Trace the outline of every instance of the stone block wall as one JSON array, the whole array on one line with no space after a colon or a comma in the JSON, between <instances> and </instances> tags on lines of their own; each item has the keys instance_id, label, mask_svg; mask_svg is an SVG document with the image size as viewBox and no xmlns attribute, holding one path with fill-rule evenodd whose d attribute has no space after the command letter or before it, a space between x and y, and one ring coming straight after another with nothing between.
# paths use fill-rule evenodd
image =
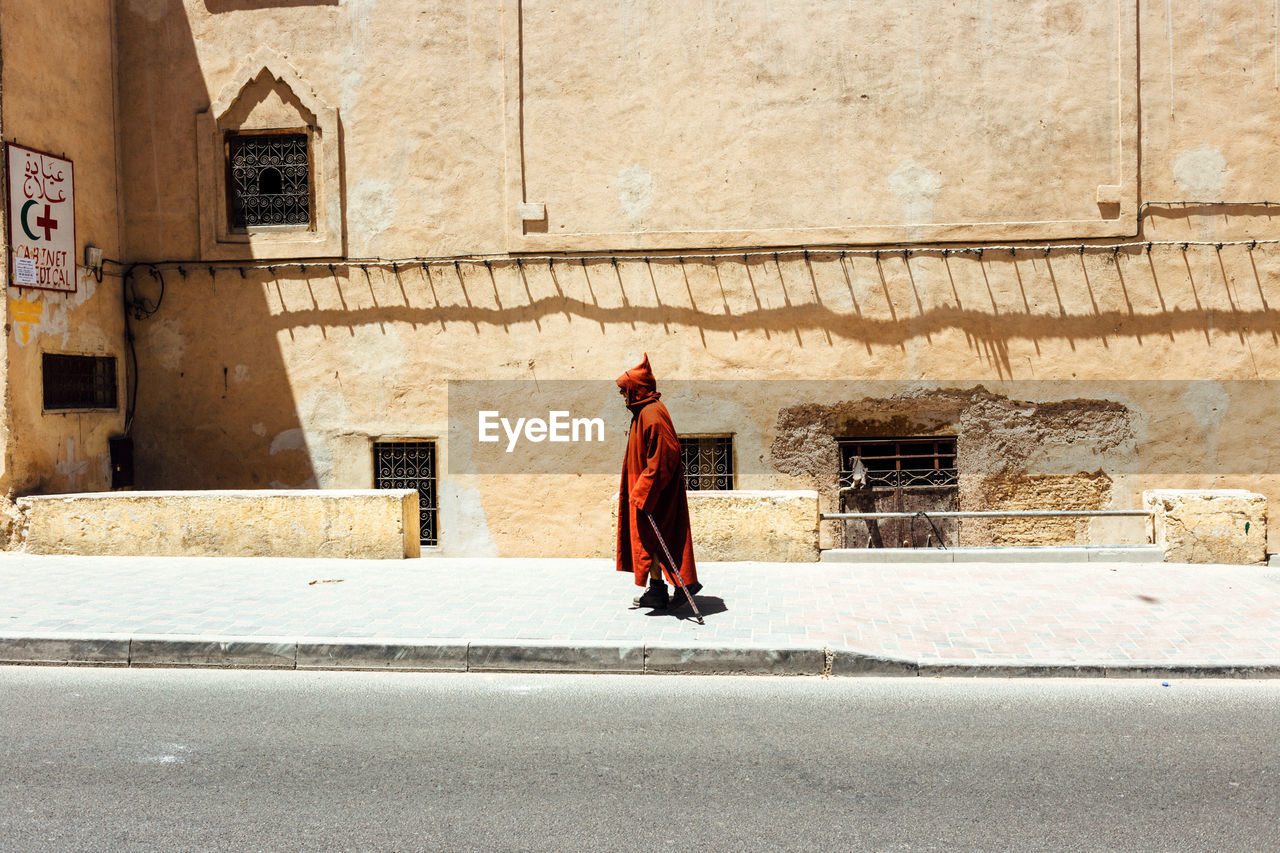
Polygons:
<instances>
[{"instance_id":1,"label":"stone block wall","mask_svg":"<svg viewBox=\"0 0 1280 853\"><path fill-rule=\"evenodd\" d=\"M784 491L759 491L736 490L689 492L689 502L696 557L699 561L747 561L816 562L819 557L819 512L817 492L808 490Z\"/></svg>"},{"instance_id":2,"label":"stone block wall","mask_svg":"<svg viewBox=\"0 0 1280 853\"><path fill-rule=\"evenodd\" d=\"M1166 562L1236 564L1262 564L1266 559L1267 498L1263 495L1239 489L1233 490L1152 490L1143 492L1144 507L1154 511L1155 543L1163 548Z\"/></svg>"},{"instance_id":3,"label":"stone block wall","mask_svg":"<svg viewBox=\"0 0 1280 853\"><path fill-rule=\"evenodd\" d=\"M26 497L16 500L23 530L17 548L36 554L198 556L330 557L335 558L396 559L420 556L417 491L408 490L244 491L196 492L126 492Z\"/></svg>"}]
</instances>

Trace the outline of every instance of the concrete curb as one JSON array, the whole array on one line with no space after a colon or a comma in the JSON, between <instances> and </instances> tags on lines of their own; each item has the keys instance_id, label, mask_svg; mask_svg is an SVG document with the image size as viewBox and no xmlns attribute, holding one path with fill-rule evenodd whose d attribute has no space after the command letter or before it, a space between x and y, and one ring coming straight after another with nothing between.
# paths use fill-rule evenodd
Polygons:
<instances>
[{"instance_id":1,"label":"concrete curb","mask_svg":"<svg viewBox=\"0 0 1280 853\"><path fill-rule=\"evenodd\" d=\"M939 564L962 563L1074 563L1116 562L1149 564L1164 562L1164 551L1156 545L1094 546L1041 546L961 547L946 549L872 548L828 549L821 553L820 562L829 563L877 564L895 563Z\"/></svg>"},{"instance_id":2,"label":"concrete curb","mask_svg":"<svg viewBox=\"0 0 1280 853\"><path fill-rule=\"evenodd\" d=\"M654 674L961 677L1216 678L1280 678L1280 660L1248 663L1141 661L999 661L951 662L896 659L825 647L769 647L618 643L573 643L539 640L479 640L356 638L208 637L187 635L42 634L0 637L0 665L71 665L78 666L452 672L545 672Z\"/></svg>"}]
</instances>

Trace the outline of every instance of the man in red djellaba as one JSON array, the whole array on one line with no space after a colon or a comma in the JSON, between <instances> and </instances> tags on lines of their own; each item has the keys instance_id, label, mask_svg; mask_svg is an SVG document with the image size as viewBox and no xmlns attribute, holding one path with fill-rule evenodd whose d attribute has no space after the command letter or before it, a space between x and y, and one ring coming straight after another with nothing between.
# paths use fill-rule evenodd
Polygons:
<instances>
[{"instance_id":1,"label":"man in red djellaba","mask_svg":"<svg viewBox=\"0 0 1280 853\"><path fill-rule=\"evenodd\" d=\"M618 378L617 385L633 415L623 462L618 515L617 571L632 572L637 586L649 585L647 591L633 602L638 607L673 610L687 604L687 599L680 591L672 568L678 568L680 576L691 595L703 589L697 578L680 445L670 414L660 398L646 353L641 363ZM664 566L663 550L645 513L651 516L673 557L681 563L678 567ZM669 592L664 582L664 573L675 589Z\"/></svg>"}]
</instances>

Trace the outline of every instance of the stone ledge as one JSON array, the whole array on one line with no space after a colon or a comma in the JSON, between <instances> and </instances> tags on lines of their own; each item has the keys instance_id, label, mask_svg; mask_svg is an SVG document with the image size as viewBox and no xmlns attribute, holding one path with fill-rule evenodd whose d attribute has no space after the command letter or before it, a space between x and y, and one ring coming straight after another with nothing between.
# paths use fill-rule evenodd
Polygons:
<instances>
[{"instance_id":1,"label":"stone ledge","mask_svg":"<svg viewBox=\"0 0 1280 853\"><path fill-rule=\"evenodd\" d=\"M223 637L167 635L84 635L51 633L0 637L0 665L86 666L395 671L553 672L676 675L778 675L856 677L1064 678L1280 678L1280 661L1241 663L1210 661L1178 663L1155 660L1033 661L1008 659L956 660L890 658L849 649L715 645L577 643L541 640L497 640L473 642L432 639Z\"/></svg>"},{"instance_id":2,"label":"stone ledge","mask_svg":"<svg viewBox=\"0 0 1280 853\"><path fill-rule=\"evenodd\" d=\"M1034 662L1013 661L965 662L947 662L931 661L919 663L918 672L921 677L1035 678L1042 677L1106 677L1105 665L1067 662L1058 664L1038 664Z\"/></svg>"},{"instance_id":3,"label":"stone ledge","mask_svg":"<svg viewBox=\"0 0 1280 853\"><path fill-rule=\"evenodd\" d=\"M15 501L25 520L26 533L20 549L33 554L68 554L88 556L249 556L383 559L420 557L417 491L407 490L352 490L140 492L113 492L23 497Z\"/></svg>"},{"instance_id":4,"label":"stone ledge","mask_svg":"<svg viewBox=\"0 0 1280 853\"><path fill-rule=\"evenodd\" d=\"M1280 677L1280 662L1271 662L1248 664L1231 664L1220 662L1173 664L1154 662L1135 662L1131 664L1106 664L1106 677L1113 678L1271 678Z\"/></svg>"},{"instance_id":5,"label":"stone ledge","mask_svg":"<svg viewBox=\"0 0 1280 853\"><path fill-rule=\"evenodd\" d=\"M1244 490L1151 490L1142 492L1144 507L1154 512L1155 543L1163 550L1165 562L1250 565L1261 564L1266 561L1267 501L1266 496Z\"/></svg>"},{"instance_id":6,"label":"stone ledge","mask_svg":"<svg viewBox=\"0 0 1280 853\"><path fill-rule=\"evenodd\" d=\"M726 491L690 491L688 497L696 558L700 561L816 562L819 558L819 505L817 491L801 490L786 491L730 490Z\"/></svg>"},{"instance_id":7,"label":"stone ledge","mask_svg":"<svg viewBox=\"0 0 1280 853\"><path fill-rule=\"evenodd\" d=\"M845 650L829 651L831 676L916 676L920 674L918 665L914 661L881 657Z\"/></svg>"}]
</instances>

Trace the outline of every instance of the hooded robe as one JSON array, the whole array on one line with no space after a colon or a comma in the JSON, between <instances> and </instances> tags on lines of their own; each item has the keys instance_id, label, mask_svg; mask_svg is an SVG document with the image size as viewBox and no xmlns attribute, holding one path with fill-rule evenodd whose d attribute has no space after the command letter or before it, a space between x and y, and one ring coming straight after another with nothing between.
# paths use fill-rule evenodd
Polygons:
<instances>
[{"instance_id":1,"label":"hooded robe","mask_svg":"<svg viewBox=\"0 0 1280 853\"><path fill-rule=\"evenodd\" d=\"M677 584L651 526L642 511L651 514L674 558L680 561L681 577L687 586L697 581L680 444L668 410L661 401L646 354L641 364L620 376L616 382L626 393L626 404L633 416L624 457L619 500L617 554L617 571L633 572L636 585L646 586L653 561L658 560L669 583Z\"/></svg>"}]
</instances>

